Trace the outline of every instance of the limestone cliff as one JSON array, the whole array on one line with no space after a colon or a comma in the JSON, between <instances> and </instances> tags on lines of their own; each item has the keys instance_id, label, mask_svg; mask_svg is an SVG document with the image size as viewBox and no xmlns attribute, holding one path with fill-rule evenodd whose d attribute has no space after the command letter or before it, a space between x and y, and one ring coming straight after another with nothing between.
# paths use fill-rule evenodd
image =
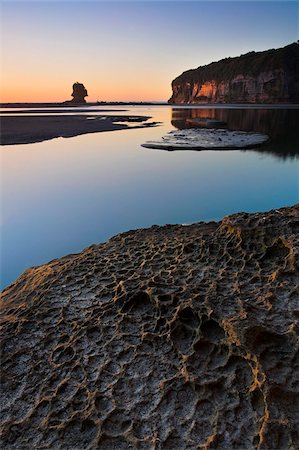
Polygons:
<instances>
[{"instance_id":1,"label":"limestone cliff","mask_svg":"<svg viewBox=\"0 0 299 450\"><path fill-rule=\"evenodd\" d=\"M214 62L208 65L184 72L172 82L172 89L173 93L168 103L183 104L214 103L285 103L290 102L295 103L299 102L299 43L294 43L283 48L270 50L262 52L252 52L233 58L226 58L218 62Z\"/></svg>"},{"instance_id":2,"label":"limestone cliff","mask_svg":"<svg viewBox=\"0 0 299 450\"><path fill-rule=\"evenodd\" d=\"M299 209L298 205L266 213L240 214L226 217L219 223L199 223L188 226L172 225L130 232L117 236L105 244L92 246L78 255L70 255L43 266L29 269L3 293L2 313L3 319L1 350L2 390L0 424L1 448L9 450L49 449L154 450L229 450L287 450L299 448L298 421L298 320L299 250L298 239Z\"/></svg>"}]
</instances>

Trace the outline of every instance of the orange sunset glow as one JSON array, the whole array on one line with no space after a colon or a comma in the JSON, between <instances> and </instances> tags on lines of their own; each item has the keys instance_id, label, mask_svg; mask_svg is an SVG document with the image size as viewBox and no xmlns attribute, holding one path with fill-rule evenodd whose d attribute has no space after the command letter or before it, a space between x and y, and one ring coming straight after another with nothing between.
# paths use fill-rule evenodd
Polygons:
<instances>
[{"instance_id":1,"label":"orange sunset glow","mask_svg":"<svg viewBox=\"0 0 299 450\"><path fill-rule=\"evenodd\" d=\"M152 80L148 80L148 85L137 84L130 80L104 80L91 78L84 74L80 77L75 77L70 75L68 79L57 81L50 76L46 78L41 76L32 78L29 83L24 80L22 84L18 84L15 79L8 79L2 83L1 93L0 97L2 102L61 102L71 98L72 89L72 85L77 79L85 83L88 93L87 102L102 101L137 101L141 99L143 101L160 101L170 96L169 80L163 80L158 85L158 89L156 88L157 84L152 84Z\"/></svg>"},{"instance_id":2,"label":"orange sunset glow","mask_svg":"<svg viewBox=\"0 0 299 450\"><path fill-rule=\"evenodd\" d=\"M171 81L185 70L216 61L226 56L237 56L248 51L282 46L294 41L297 30L297 23L286 10L285 18L280 6L274 8L270 19L267 9L261 6L261 11L256 13L241 2L232 15L225 3L217 8L217 16L213 4L194 2L192 7L195 13L188 18L188 34L180 21L185 10L183 3L175 2L170 9L167 2L93 2L88 9L83 2L3 2L2 7L2 18L1 87L0 102L60 102L71 98L71 85L77 80L84 83L88 91L87 101L167 101L171 94ZM252 17L256 24L253 30L250 22L236 21L237 16ZM279 30L276 25L278 16L281 25ZM266 13L267 27L262 26ZM213 31L211 36L211 16L213 20ZM200 27L197 21L200 16Z\"/></svg>"}]
</instances>

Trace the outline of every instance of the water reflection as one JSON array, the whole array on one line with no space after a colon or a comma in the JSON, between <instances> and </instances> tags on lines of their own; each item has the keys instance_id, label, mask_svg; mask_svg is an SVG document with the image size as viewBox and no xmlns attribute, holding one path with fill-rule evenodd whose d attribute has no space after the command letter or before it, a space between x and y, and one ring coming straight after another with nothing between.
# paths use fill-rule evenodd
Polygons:
<instances>
[{"instance_id":1,"label":"water reflection","mask_svg":"<svg viewBox=\"0 0 299 450\"><path fill-rule=\"evenodd\" d=\"M268 152L285 159L289 157L296 157L299 153L299 134L298 130L299 116L299 109L227 109L211 108L207 109L191 108L186 109L182 108L172 108L172 118L171 122L174 127L178 129L200 127L205 127L209 124L208 120L217 120L225 123L227 128L231 130L246 131L254 131L263 133L269 135L271 140L266 146L258 149L259 152Z\"/></svg>"},{"instance_id":2,"label":"water reflection","mask_svg":"<svg viewBox=\"0 0 299 450\"><path fill-rule=\"evenodd\" d=\"M34 144L2 146L0 150L2 160L1 185L1 239L2 287L6 286L30 266L42 264L69 253L79 252L85 247L97 242L101 242L118 233L155 224L176 223L189 223L204 220L217 220L228 214L243 211L262 211L298 203L298 162L290 158L280 159L267 152L262 154L256 151L187 151L175 152L155 151L139 146L145 141L158 139L176 126L179 120L185 126L183 118L189 115L211 115L210 110L163 107L144 107L128 108L126 115L152 116L152 121L162 122L158 127L141 128L103 133L93 133L65 139L61 138ZM282 142L280 152L285 155L285 140L283 136L273 139L276 156L279 138ZM233 116L234 111L221 109L221 115ZM247 117L251 117L251 111L241 111ZM264 118L264 111L253 111L260 116ZM291 122L290 114L286 114L286 121ZM297 142L296 128L292 126ZM237 110L237 117L242 118Z\"/></svg>"}]
</instances>

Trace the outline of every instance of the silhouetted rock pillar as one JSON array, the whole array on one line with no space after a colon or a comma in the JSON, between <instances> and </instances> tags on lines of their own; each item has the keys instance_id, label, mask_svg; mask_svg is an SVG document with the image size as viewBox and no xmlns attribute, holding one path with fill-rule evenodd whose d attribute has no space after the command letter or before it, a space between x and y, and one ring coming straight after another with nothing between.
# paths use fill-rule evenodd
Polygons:
<instances>
[{"instance_id":1,"label":"silhouetted rock pillar","mask_svg":"<svg viewBox=\"0 0 299 450\"><path fill-rule=\"evenodd\" d=\"M73 103L86 103L85 97L88 96L87 90L86 89L82 83L77 82L73 84L73 89L72 96L74 98L70 101Z\"/></svg>"}]
</instances>

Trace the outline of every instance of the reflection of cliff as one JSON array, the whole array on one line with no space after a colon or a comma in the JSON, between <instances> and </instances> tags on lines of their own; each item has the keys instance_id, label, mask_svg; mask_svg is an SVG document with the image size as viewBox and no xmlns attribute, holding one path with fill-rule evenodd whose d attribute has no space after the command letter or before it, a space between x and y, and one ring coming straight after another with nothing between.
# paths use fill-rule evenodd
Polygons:
<instances>
[{"instance_id":1,"label":"reflection of cliff","mask_svg":"<svg viewBox=\"0 0 299 450\"><path fill-rule=\"evenodd\" d=\"M285 156L292 154L299 154L299 134L298 130L299 116L299 110L295 109L219 109L211 108L207 109L191 108L186 109L180 108L172 108L172 125L178 129L190 128L194 128L196 123L193 119L203 119L202 125L204 126L204 119L211 119L220 120L227 123L227 128L232 130L243 131L255 131L270 135L271 143L266 149L277 154L282 154L282 149ZM199 120L197 127L201 127Z\"/></svg>"},{"instance_id":2,"label":"reflection of cliff","mask_svg":"<svg viewBox=\"0 0 299 450\"><path fill-rule=\"evenodd\" d=\"M264 52L251 52L236 58L226 58L218 62L214 62L208 65L184 72L172 82L173 93L169 103L184 104L209 103L244 103L299 102L299 74L298 70L299 56L299 46L296 42L288 46L276 50L272 49Z\"/></svg>"}]
</instances>

